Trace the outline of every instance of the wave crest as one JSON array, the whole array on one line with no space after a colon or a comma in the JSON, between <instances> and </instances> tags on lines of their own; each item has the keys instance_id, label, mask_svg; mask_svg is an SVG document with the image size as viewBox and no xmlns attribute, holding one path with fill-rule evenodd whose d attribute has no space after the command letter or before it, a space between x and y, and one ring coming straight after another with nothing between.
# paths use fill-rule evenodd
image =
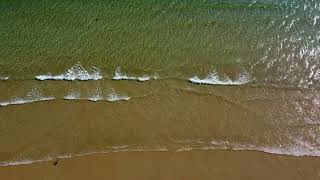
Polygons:
<instances>
[{"instance_id":1,"label":"wave crest","mask_svg":"<svg viewBox=\"0 0 320 180\"><path fill-rule=\"evenodd\" d=\"M114 75L115 76L111 79L116 80L134 80L142 82L147 81L153 79L157 79L157 77L151 77L147 75L143 75L138 77L131 76L127 76L127 75L122 73L120 67L118 67L115 72Z\"/></svg>"},{"instance_id":2,"label":"wave crest","mask_svg":"<svg viewBox=\"0 0 320 180\"><path fill-rule=\"evenodd\" d=\"M42 96L40 92L36 89L34 89L29 92L28 92L26 96L21 98L22 97L14 97L7 101L2 101L0 102L0 106L18 105L26 104L35 102L44 101L54 100L56 98L54 97L48 97Z\"/></svg>"},{"instance_id":3,"label":"wave crest","mask_svg":"<svg viewBox=\"0 0 320 180\"><path fill-rule=\"evenodd\" d=\"M84 68L80 63L78 63L66 71L65 73L58 75L53 75L50 73L49 73L46 75L40 75L36 76L36 79L39 80L43 81L46 80L65 80L69 81L78 80L84 81L91 80L98 80L102 79L102 76L99 69L95 67L91 67L93 68L89 71Z\"/></svg>"},{"instance_id":4,"label":"wave crest","mask_svg":"<svg viewBox=\"0 0 320 180\"><path fill-rule=\"evenodd\" d=\"M206 78L202 79L201 79L197 76L193 77L189 79L189 82L197 84L201 84L216 85L234 85L232 86L238 85L242 85L246 84L250 82L250 77L248 73L247 72L243 72L237 76L235 80L230 79L229 77L225 77L223 78L218 75L214 70L213 72L208 75L207 76Z\"/></svg>"},{"instance_id":5,"label":"wave crest","mask_svg":"<svg viewBox=\"0 0 320 180\"><path fill-rule=\"evenodd\" d=\"M0 81L4 81L9 79L9 77L1 77L0 75Z\"/></svg>"},{"instance_id":6,"label":"wave crest","mask_svg":"<svg viewBox=\"0 0 320 180\"><path fill-rule=\"evenodd\" d=\"M130 100L130 97L129 97L125 95L120 95L116 93L113 91L112 91L107 98L107 101L111 102L124 100L126 101Z\"/></svg>"},{"instance_id":7,"label":"wave crest","mask_svg":"<svg viewBox=\"0 0 320 180\"><path fill-rule=\"evenodd\" d=\"M103 95L102 90L101 92L100 88L97 88L94 93L92 93L89 97L85 98L86 97L81 97L81 95L80 93L76 91L72 91L65 96L64 97L63 99L68 100L87 100L95 102L100 101L106 100L107 101L112 102L124 100L127 101L131 99L129 96L117 93L112 87L111 91L107 94L109 95Z\"/></svg>"}]
</instances>

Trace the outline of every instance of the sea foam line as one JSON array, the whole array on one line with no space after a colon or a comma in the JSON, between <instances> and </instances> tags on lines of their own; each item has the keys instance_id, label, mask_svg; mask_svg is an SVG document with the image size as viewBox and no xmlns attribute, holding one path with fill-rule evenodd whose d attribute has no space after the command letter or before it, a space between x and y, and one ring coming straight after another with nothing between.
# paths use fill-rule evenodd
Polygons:
<instances>
[{"instance_id":1,"label":"sea foam line","mask_svg":"<svg viewBox=\"0 0 320 180\"><path fill-rule=\"evenodd\" d=\"M46 101L55 100L55 97L41 97L43 98L31 99L24 99L16 98L8 101L4 101L0 102L0 106L1 106L5 107L3 106L16 105L21 105L31 103L43 101Z\"/></svg>"},{"instance_id":2,"label":"sea foam line","mask_svg":"<svg viewBox=\"0 0 320 180\"><path fill-rule=\"evenodd\" d=\"M196 76L189 79L189 82L197 84L201 84L216 85L234 85L232 86L238 85L242 85L246 84L250 82L250 79L248 73L244 73L239 75L236 80L231 80L231 79L227 77L226 78L222 78L215 72L211 72L206 78L202 79Z\"/></svg>"},{"instance_id":3,"label":"sea foam line","mask_svg":"<svg viewBox=\"0 0 320 180\"><path fill-rule=\"evenodd\" d=\"M243 151L255 151L262 152L270 154L278 155L299 156L307 156L320 157L320 151L318 150L312 151L306 148L302 148L294 147L290 148L268 147L261 147L250 145L239 144L235 143L231 143L224 141L211 141L210 143L199 146L199 144L177 148L174 152L180 152L202 150L220 150ZM77 154L62 155L54 157L46 157L42 159L31 160L11 161L0 162L0 166L9 166L24 165L42 162L44 162L62 159L67 159L75 157L84 156L88 155L109 153L126 152L169 152L173 149L167 146L147 147L146 146L140 147L131 148L131 146L127 145L122 146L106 147L106 151L100 151ZM200 143L203 144L203 142Z\"/></svg>"},{"instance_id":4,"label":"sea foam line","mask_svg":"<svg viewBox=\"0 0 320 180\"><path fill-rule=\"evenodd\" d=\"M65 95L64 100L86 100L94 102L103 101L113 102L118 101L127 101L131 99L131 97L127 96L110 96L106 98L99 96L91 96L87 98L80 98L79 96L79 98L67 96L66 97Z\"/></svg>"},{"instance_id":5,"label":"sea foam line","mask_svg":"<svg viewBox=\"0 0 320 180\"><path fill-rule=\"evenodd\" d=\"M121 101L127 101L131 99L129 96L125 95L121 95L117 94L113 89L113 91L109 93L107 97L102 96L100 92L101 91L97 91L97 93L92 95L87 98L82 98L80 94L81 93L75 92L70 92L68 95L64 96L64 99L67 100L87 100L95 102L100 101L101 101L105 100L110 102Z\"/></svg>"},{"instance_id":6,"label":"sea foam line","mask_svg":"<svg viewBox=\"0 0 320 180\"><path fill-rule=\"evenodd\" d=\"M209 143L213 146L207 148L219 149L222 149L240 151L256 151L263 152L271 154L279 155L300 156L307 156L320 157L320 150L309 148L311 147L297 146L288 147L280 146L282 147L276 146L259 146L248 144L243 144L235 143L224 141L212 141Z\"/></svg>"},{"instance_id":7,"label":"sea foam line","mask_svg":"<svg viewBox=\"0 0 320 180\"><path fill-rule=\"evenodd\" d=\"M78 80L82 81L93 80L99 80L103 78L101 74L99 69L93 66L91 71L87 71L80 63L78 63L66 71L65 73L58 75L53 75L50 73L49 73L46 75L39 75L35 77L38 80L44 81L45 80L65 80L69 81Z\"/></svg>"},{"instance_id":8,"label":"sea foam line","mask_svg":"<svg viewBox=\"0 0 320 180\"><path fill-rule=\"evenodd\" d=\"M121 101L122 100L127 101L131 99L129 96L121 95L123 96L115 94L112 94L108 96L106 100L110 102Z\"/></svg>"},{"instance_id":9,"label":"sea foam line","mask_svg":"<svg viewBox=\"0 0 320 180\"><path fill-rule=\"evenodd\" d=\"M36 163L45 162L51 161L59 159L66 159L79 156L80 155L60 155L62 156L52 157L46 157L42 159L32 160L30 159L29 161L28 159L24 160L10 161L0 162L0 167L10 166L25 165Z\"/></svg>"},{"instance_id":10,"label":"sea foam line","mask_svg":"<svg viewBox=\"0 0 320 180\"><path fill-rule=\"evenodd\" d=\"M223 150L244 151L256 151L261 152L278 155L299 156L307 156L320 157L320 150L307 146L303 146L297 145L291 147L277 146L263 146L248 144L244 144L232 142L224 141L219 141L213 140L207 143L199 140L175 140L174 142L185 147L181 147L177 149L177 152L180 152L194 150Z\"/></svg>"},{"instance_id":11,"label":"sea foam line","mask_svg":"<svg viewBox=\"0 0 320 180\"><path fill-rule=\"evenodd\" d=\"M147 81L153 79L157 79L157 77L151 77L147 75L139 76L141 77L127 76L127 75L122 73L120 67L118 67L115 72L114 75L115 76L111 79L116 80L134 80L142 82Z\"/></svg>"},{"instance_id":12,"label":"sea foam line","mask_svg":"<svg viewBox=\"0 0 320 180\"><path fill-rule=\"evenodd\" d=\"M47 97L43 96L42 95L37 89L32 89L32 90L28 92L26 96L21 98L22 97L14 97L7 101L0 101L0 106L18 105L20 105L30 103L42 101L46 101L53 100L56 98L51 96Z\"/></svg>"},{"instance_id":13,"label":"sea foam line","mask_svg":"<svg viewBox=\"0 0 320 180\"><path fill-rule=\"evenodd\" d=\"M28 159L24 160L8 161L0 162L0 167L12 166L25 165L36 163L53 161L57 160L75 158L73 157L89 156L87 155L102 154L112 153L125 152L162 152L169 151L168 149L164 147L156 148L136 148L126 149L130 147L129 145L125 145L123 146L118 146L110 147L106 147L107 150L103 151L96 151L85 153L74 154L72 155L70 154L66 155L62 155L54 157L48 157L48 156L42 159L38 159L34 160Z\"/></svg>"}]
</instances>

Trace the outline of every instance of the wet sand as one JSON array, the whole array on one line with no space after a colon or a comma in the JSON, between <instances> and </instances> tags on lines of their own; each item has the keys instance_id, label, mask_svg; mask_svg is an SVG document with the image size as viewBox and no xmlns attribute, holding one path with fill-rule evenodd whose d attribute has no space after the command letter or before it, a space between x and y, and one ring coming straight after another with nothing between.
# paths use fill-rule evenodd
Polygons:
<instances>
[{"instance_id":1,"label":"wet sand","mask_svg":"<svg viewBox=\"0 0 320 180\"><path fill-rule=\"evenodd\" d=\"M70 154L80 154L91 152L131 151L90 155L55 161L35 163L27 165L7 166L0 167L0 180L75 179L209 179L227 180L232 179L279 179L283 180L306 179L320 179L320 162L319 157L301 156L310 153L304 149L293 149L299 145L294 143L300 136L292 134L298 132L309 132L318 135L317 131L311 131L318 126L296 126L303 123L303 117L314 117L317 121L318 111L312 111L301 114L295 114L296 107L291 103L296 102L312 108L317 108L309 99L308 92L297 90L271 89L232 87L213 88L193 86L179 89L170 88L166 90L167 86L160 87L154 95L138 98L133 98L128 101L110 102L90 102L86 100L76 100L72 101L59 99L51 101L4 107L0 109L1 122L0 141L0 158L2 162L13 162L28 159L35 160L62 156ZM221 148L234 149L240 148L249 149L255 148L263 151L269 150L275 153L299 153L300 157L271 154L254 151L217 150ZM215 146L214 142L223 142L223 146ZM294 151L288 152L283 152L288 147ZM196 150L201 149L218 148L214 150ZM311 143L313 138L304 140ZM276 144L281 144L281 148L277 148ZM168 152L159 152L162 148ZM306 138L312 138L306 133ZM146 152L131 152L143 150Z\"/></svg>"},{"instance_id":2,"label":"wet sand","mask_svg":"<svg viewBox=\"0 0 320 180\"><path fill-rule=\"evenodd\" d=\"M313 117L317 120L318 114L312 110L310 114L295 114L297 107L292 105L292 97L304 98L305 94L298 91L280 90L274 91L255 88L231 88L216 88L211 94L199 92L191 89L181 89L169 90L159 89L161 93L139 98L133 98L128 101L108 102L104 101L98 102L90 102L86 100L56 100L13 106L4 107L0 109L1 122L0 131L0 156L1 162L8 162L44 159L48 157L58 157L73 154L84 154L92 152L103 152L122 147L127 150L151 150L167 149L171 151L190 149L253 149L275 153L303 155L319 155L315 152L308 152L312 147L301 146L299 139L302 132L305 137L305 142L312 143L318 136L317 126L305 125L303 117ZM303 98L302 103L306 104ZM278 98L274 100L269 98Z\"/></svg>"},{"instance_id":3,"label":"wet sand","mask_svg":"<svg viewBox=\"0 0 320 180\"><path fill-rule=\"evenodd\" d=\"M103 154L99 154L59 160L57 164L55 161L37 163L29 165L25 165L0 167L0 178L7 180L44 180L67 180L74 179L81 180L122 179L154 179L152 180L160 179L196 179L243 180L257 179L262 180L266 179L281 180L316 179L320 179L320 162L319 158L307 157L297 157L277 155L272 155L265 153L251 151L236 151L215 150L211 151L198 151L176 152L126 152Z\"/></svg>"}]
</instances>

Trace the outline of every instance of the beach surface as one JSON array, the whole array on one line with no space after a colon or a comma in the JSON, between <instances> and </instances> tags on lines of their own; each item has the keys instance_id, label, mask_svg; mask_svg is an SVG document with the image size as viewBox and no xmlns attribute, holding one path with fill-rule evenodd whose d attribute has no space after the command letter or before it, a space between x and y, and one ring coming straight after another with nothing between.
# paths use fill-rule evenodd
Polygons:
<instances>
[{"instance_id":1,"label":"beach surface","mask_svg":"<svg viewBox=\"0 0 320 180\"><path fill-rule=\"evenodd\" d=\"M98 154L46 162L36 163L29 165L10 166L6 167L0 167L1 178L8 180L44 180L68 180L72 179L83 180L92 179L90 180L111 179L115 180L136 179L142 180L145 179L163 180L190 179L198 179L241 180L245 179L250 180L258 179L263 180L277 179L286 180L295 180L316 179L320 178L320 162L318 158L306 157L277 156L259 152L218 150L216 151L199 151L177 152L126 152L103 154Z\"/></svg>"}]
</instances>

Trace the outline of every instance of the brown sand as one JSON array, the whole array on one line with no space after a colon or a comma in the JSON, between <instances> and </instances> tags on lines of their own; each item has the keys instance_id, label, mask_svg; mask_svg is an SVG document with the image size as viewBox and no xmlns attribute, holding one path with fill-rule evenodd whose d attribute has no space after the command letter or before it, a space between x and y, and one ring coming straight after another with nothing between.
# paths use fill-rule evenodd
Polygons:
<instances>
[{"instance_id":1,"label":"brown sand","mask_svg":"<svg viewBox=\"0 0 320 180\"><path fill-rule=\"evenodd\" d=\"M90 102L86 100L70 101L59 100L46 102L40 102L17 106L10 106L0 109L0 157L1 161L15 161L21 157L28 159L42 159L48 156L71 154L80 154L90 152L103 152L109 147L132 145L136 148L156 149L160 146L173 150L187 148L191 145L197 145L197 141L205 142L204 147L209 146L211 141L234 142L244 145L254 145L258 147L272 147L280 143L284 146L292 147L290 137L297 137L294 132L300 132L304 129L297 125L303 119L292 113L283 113L295 111L294 106L283 106L283 101L257 101L242 103L236 98L231 98L219 92L213 95L196 93L192 91L178 90L172 92L164 91L165 95L154 95L142 98L134 98L128 101L111 102ZM234 90L240 95L252 94L251 89ZM225 88L223 93L234 95ZM259 97L263 95L260 90L252 89L260 93ZM291 114L295 115L296 119L292 118ZM297 95L296 91L291 96ZM314 128L308 126L305 128Z\"/></svg>"},{"instance_id":2,"label":"brown sand","mask_svg":"<svg viewBox=\"0 0 320 180\"><path fill-rule=\"evenodd\" d=\"M176 152L176 148L185 147L177 140L200 140L207 142L214 140L224 140L232 142L247 142L265 145L268 141L272 145L279 142L290 147L290 142L285 139L291 132L299 132L304 129L297 125L305 116L317 118L319 114L295 114L294 106L289 106L293 97L303 99L304 95L298 91L272 90L265 90L252 88L244 89L231 89L226 88L215 90L208 94L186 89L182 90L162 91L161 95L154 95L143 98L137 98L124 102L110 102L67 101L59 100L47 102L41 102L18 106L11 106L0 109L0 160L5 161L11 161L20 156L32 159L42 158L49 154L63 155L73 153L89 152L103 150L107 147L136 144L146 144L152 147L152 143L168 146L170 152L124 152L92 155L60 160L56 162L44 162L18 166L0 167L0 180L45 180L118 179L214 179L220 180L239 179L274 179L289 180L300 179L307 180L320 179L320 159L313 157L299 157L275 155L260 152L219 150ZM255 97L264 97L259 99Z\"/></svg>"},{"instance_id":3,"label":"brown sand","mask_svg":"<svg viewBox=\"0 0 320 180\"><path fill-rule=\"evenodd\" d=\"M259 152L214 150L215 151L199 151L177 152L127 152L91 155L67 159L59 160L58 163L52 162L44 162L27 165L0 167L0 180L38 180L42 179L51 180L95 180L110 179L114 180L119 179L136 179L138 180L145 179L205 179L234 180L239 179L243 180L256 179L262 180L266 179L295 180L301 179L305 180L320 179L320 162L319 158L305 157L298 157L274 155Z\"/></svg>"}]
</instances>

